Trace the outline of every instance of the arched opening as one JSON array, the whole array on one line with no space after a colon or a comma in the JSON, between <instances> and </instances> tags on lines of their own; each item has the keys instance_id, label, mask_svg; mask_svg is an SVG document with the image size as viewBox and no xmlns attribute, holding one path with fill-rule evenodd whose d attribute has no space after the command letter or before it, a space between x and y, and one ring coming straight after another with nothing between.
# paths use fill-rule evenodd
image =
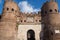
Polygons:
<instances>
[{"instance_id":1,"label":"arched opening","mask_svg":"<svg viewBox=\"0 0 60 40\"><path fill-rule=\"evenodd\" d=\"M12 10L13 11L14 11L13 7Z\"/></svg>"},{"instance_id":2,"label":"arched opening","mask_svg":"<svg viewBox=\"0 0 60 40\"><path fill-rule=\"evenodd\" d=\"M51 9L48 11L52 12L54 10Z\"/></svg>"},{"instance_id":3,"label":"arched opening","mask_svg":"<svg viewBox=\"0 0 60 40\"><path fill-rule=\"evenodd\" d=\"M55 12L57 12L57 9L55 9Z\"/></svg>"},{"instance_id":4,"label":"arched opening","mask_svg":"<svg viewBox=\"0 0 60 40\"><path fill-rule=\"evenodd\" d=\"M28 30L27 35L27 40L35 40L35 32L32 30Z\"/></svg>"},{"instance_id":5,"label":"arched opening","mask_svg":"<svg viewBox=\"0 0 60 40\"><path fill-rule=\"evenodd\" d=\"M7 12L9 10L8 6L7 8Z\"/></svg>"}]
</instances>

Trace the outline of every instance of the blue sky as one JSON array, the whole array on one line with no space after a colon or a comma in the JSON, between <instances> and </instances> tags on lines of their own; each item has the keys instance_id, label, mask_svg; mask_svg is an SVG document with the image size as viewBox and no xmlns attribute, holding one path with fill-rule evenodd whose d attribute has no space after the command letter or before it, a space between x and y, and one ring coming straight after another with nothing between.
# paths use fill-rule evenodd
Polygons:
<instances>
[{"instance_id":1,"label":"blue sky","mask_svg":"<svg viewBox=\"0 0 60 40\"><path fill-rule=\"evenodd\" d=\"M24 11L29 12L35 12L39 11L42 6L44 2L48 1L46 0L14 0L14 3L15 1L20 8L22 12L26 12ZM4 0L0 0L0 15L2 12L3 7L4 3ZM60 0L56 0L58 4L58 5L60 11Z\"/></svg>"}]
</instances>

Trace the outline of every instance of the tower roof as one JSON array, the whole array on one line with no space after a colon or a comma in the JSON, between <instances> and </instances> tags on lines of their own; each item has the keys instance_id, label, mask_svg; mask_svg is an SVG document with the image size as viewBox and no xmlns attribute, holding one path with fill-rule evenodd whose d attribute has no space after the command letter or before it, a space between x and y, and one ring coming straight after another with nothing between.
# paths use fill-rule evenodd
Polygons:
<instances>
[{"instance_id":1,"label":"tower roof","mask_svg":"<svg viewBox=\"0 0 60 40\"><path fill-rule=\"evenodd\" d=\"M43 4L42 8L46 8L45 7L47 8L58 7L58 4L56 2L52 2L55 0L50 0L50 2L48 2L48 1Z\"/></svg>"},{"instance_id":2,"label":"tower roof","mask_svg":"<svg viewBox=\"0 0 60 40\"><path fill-rule=\"evenodd\" d=\"M49 3L48 1L44 3L41 9L42 9L42 12L47 14L48 13L58 13L58 6L57 2L54 2L53 0L49 0L51 1Z\"/></svg>"}]
</instances>

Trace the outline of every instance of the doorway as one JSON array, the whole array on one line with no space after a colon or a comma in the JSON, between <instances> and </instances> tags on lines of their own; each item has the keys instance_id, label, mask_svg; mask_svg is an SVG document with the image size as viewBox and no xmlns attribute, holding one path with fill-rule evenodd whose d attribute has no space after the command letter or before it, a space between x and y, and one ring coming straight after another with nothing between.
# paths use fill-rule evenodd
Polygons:
<instances>
[{"instance_id":1,"label":"doorway","mask_svg":"<svg viewBox=\"0 0 60 40\"><path fill-rule=\"evenodd\" d=\"M35 32L32 30L28 30L27 35L27 40L35 40Z\"/></svg>"}]
</instances>

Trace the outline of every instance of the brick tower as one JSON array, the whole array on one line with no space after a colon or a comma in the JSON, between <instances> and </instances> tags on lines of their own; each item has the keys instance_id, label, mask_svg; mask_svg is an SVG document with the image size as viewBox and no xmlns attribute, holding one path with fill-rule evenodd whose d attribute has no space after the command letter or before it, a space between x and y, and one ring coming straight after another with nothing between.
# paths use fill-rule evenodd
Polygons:
<instances>
[{"instance_id":1,"label":"brick tower","mask_svg":"<svg viewBox=\"0 0 60 40\"><path fill-rule=\"evenodd\" d=\"M60 40L60 24L59 26L60 22L60 14L58 12L58 7L57 3L53 0L52 0L48 2L47 0L46 4L45 2L41 9L42 11L41 10L42 22L43 26L44 25L43 29L44 33L42 34L44 34L43 39L46 40Z\"/></svg>"},{"instance_id":2,"label":"brick tower","mask_svg":"<svg viewBox=\"0 0 60 40\"><path fill-rule=\"evenodd\" d=\"M17 18L17 17L19 13L19 8L16 3L11 0L5 0L3 11L3 13L1 17L0 24L0 40L15 40L16 38L16 28L17 20L16 22Z\"/></svg>"}]
</instances>

